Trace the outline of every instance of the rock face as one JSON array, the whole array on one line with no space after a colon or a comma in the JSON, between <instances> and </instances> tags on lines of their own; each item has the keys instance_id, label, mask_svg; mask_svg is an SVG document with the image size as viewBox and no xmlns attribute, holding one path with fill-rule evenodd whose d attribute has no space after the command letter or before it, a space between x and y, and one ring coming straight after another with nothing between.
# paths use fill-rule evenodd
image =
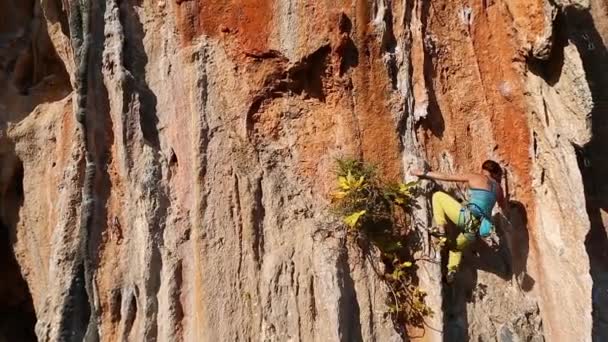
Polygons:
<instances>
[{"instance_id":1,"label":"rock face","mask_svg":"<svg viewBox=\"0 0 608 342\"><path fill-rule=\"evenodd\" d=\"M404 341L608 341L608 180L608 3L603 1L477 0L470 1L376 0L326 1L264 0L109 0L105 1L5 0L0 5L0 248L0 341L95 341ZM484 159L498 160L508 172L504 185L511 201L508 219L497 216L500 247L494 250L480 241L468 253L454 286L442 285L440 265L431 261L418 261L419 286L428 292L427 303L435 312L423 329L396 325L388 313L389 289L378 273L379 259L352 243L328 208L334 158L348 154L378 165L387 179L402 180L425 162L444 171L476 171ZM422 225L428 222L428 203L415 214ZM85 25L76 26L75 15L82 15ZM89 41L88 55L77 48ZM84 120L77 122L77 110L84 109Z\"/></svg>"}]
</instances>

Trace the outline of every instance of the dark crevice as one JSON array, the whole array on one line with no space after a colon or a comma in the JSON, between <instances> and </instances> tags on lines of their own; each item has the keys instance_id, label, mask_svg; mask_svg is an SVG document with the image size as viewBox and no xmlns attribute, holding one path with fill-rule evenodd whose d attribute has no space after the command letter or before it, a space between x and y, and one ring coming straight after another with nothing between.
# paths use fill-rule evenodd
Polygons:
<instances>
[{"instance_id":1,"label":"dark crevice","mask_svg":"<svg viewBox=\"0 0 608 342\"><path fill-rule=\"evenodd\" d=\"M328 45L324 45L311 54L306 56L286 70L285 67L287 60L281 55L272 54L264 58L255 58L257 63L277 63L276 71L272 72L267 75L263 86L254 97L247 113L246 120L247 131L252 132L253 126L257 119L256 115L259 113L263 105L268 101L278 98L293 95L303 96L305 98L312 98L324 102L325 96L323 84L323 79L327 68L328 58L332 48Z\"/></svg>"},{"instance_id":2,"label":"dark crevice","mask_svg":"<svg viewBox=\"0 0 608 342\"><path fill-rule=\"evenodd\" d=\"M309 298L310 304L309 311L311 315L312 321L313 322L317 321L318 313L316 305L315 289L314 282L315 278L310 276L308 284L309 292Z\"/></svg>"},{"instance_id":3,"label":"dark crevice","mask_svg":"<svg viewBox=\"0 0 608 342\"><path fill-rule=\"evenodd\" d=\"M67 295L63 298L64 302L58 334L61 341L81 341L85 339L92 341L98 340L97 315L93 299L94 288L93 279L94 273L88 251L90 231L95 215L95 197L93 191L96 169L93 150L95 144L94 137L88 127L90 122L88 95L89 88L90 54L91 39L90 34L90 1L68 1L69 24L74 61L76 68L74 83L77 104L75 116L79 124L82 145L81 156L78 165L81 175L81 199L80 220L78 228L78 247L75 252L71 274L69 278L70 284Z\"/></svg>"},{"instance_id":4,"label":"dark crevice","mask_svg":"<svg viewBox=\"0 0 608 342\"><path fill-rule=\"evenodd\" d=\"M387 61L387 72L389 77L391 81L391 84L392 90L398 90L398 68L396 59L394 55L392 53Z\"/></svg>"},{"instance_id":5,"label":"dark crevice","mask_svg":"<svg viewBox=\"0 0 608 342\"><path fill-rule=\"evenodd\" d=\"M602 219L601 208L598 199L594 194L594 180L592 167L584 148L579 147L575 148L579 165L583 179L585 194L587 200L586 207L590 222L590 228L585 240L586 251L588 253L590 265L590 272L593 282L592 293L593 315L593 341L604 341L608 339L608 299L605 294L608 293L608 251L605 246L608 246L608 238L605 223Z\"/></svg>"},{"instance_id":6,"label":"dark crevice","mask_svg":"<svg viewBox=\"0 0 608 342\"><path fill-rule=\"evenodd\" d=\"M159 244L157 244L158 239L156 238L159 234L154 232L151 243L152 247L150 260L147 263L149 264L148 269L149 278L145 285L147 298L145 307L146 325L144 333L144 340L149 341L156 341L158 337L158 324L157 320L158 314L158 294L161 283L161 271L163 267L163 262Z\"/></svg>"},{"instance_id":7,"label":"dark crevice","mask_svg":"<svg viewBox=\"0 0 608 342\"><path fill-rule=\"evenodd\" d=\"M244 52L244 55L249 58L252 58L259 61L259 60L270 59L278 59L283 58L282 54L279 51L270 49L271 50L259 51L256 50L252 51L248 51Z\"/></svg>"},{"instance_id":8,"label":"dark crevice","mask_svg":"<svg viewBox=\"0 0 608 342\"><path fill-rule=\"evenodd\" d=\"M135 291L131 292L124 298L128 301L123 305L125 305L124 320L125 327L124 330L124 337L123 335L124 340L127 340L130 333L133 327L137 314L138 309L137 300L137 296L138 292L137 289Z\"/></svg>"},{"instance_id":9,"label":"dark crevice","mask_svg":"<svg viewBox=\"0 0 608 342\"><path fill-rule=\"evenodd\" d=\"M88 326L91 313L91 309L85 283L85 268L82 262L77 269L68 292L66 300L64 304L64 311L61 323L61 331L59 332L60 340L63 341L78 342L83 341Z\"/></svg>"},{"instance_id":10,"label":"dark crevice","mask_svg":"<svg viewBox=\"0 0 608 342\"><path fill-rule=\"evenodd\" d=\"M397 45L397 41L394 34L393 25L393 15L391 7L387 7L384 16L383 20L385 23L385 30L382 37L381 48L383 52L395 53Z\"/></svg>"},{"instance_id":11,"label":"dark crevice","mask_svg":"<svg viewBox=\"0 0 608 342\"><path fill-rule=\"evenodd\" d=\"M602 211L608 208L608 157L606 150L608 143L608 51L589 11L568 8L565 13L565 17L568 30L568 38L576 47L582 60L585 73L593 97L593 108L590 114L592 136L590 142L584 146L575 148L584 185L587 212L590 220L590 228L585 241L585 246L589 257L590 273L593 282L591 297L593 305L593 317L592 338L594 342L607 341L608 337L608 280L608 237L606 229L606 222L602 217ZM603 33L608 36L608 31Z\"/></svg>"},{"instance_id":12,"label":"dark crevice","mask_svg":"<svg viewBox=\"0 0 608 342\"><path fill-rule=\"evenodd\" d=\"M534 130L533 133L533 157L536 158L538 157L538 141L537 134Z\"/></svg>"},{"instance_id":13,"label":"dark crevice","mask_svg":"<svg viewBox=\"0 0 608 342\"><path fill-rule=\"evenodd\" d=\"M323 76L326 69L328 56L331 50L330 46L327 45L320 48L294 65L287 73L288 81L284 83L279 81L278 91L283 92L288 90L298 94L302 94L306 97L317 99L321 101L325 101L325 96L323 88Z\"/></svg>"},{"instance_id":14,"label":"dark crevice","mask_svg":"<svg viewBox=\"0 0 608 342\"><path fill-rule=\"evenodd\" d=\"M95 273L99 266L101 253L104 243L104 232L108 232L110 219L108 217L108 202L112 188L108 168L112 161L111 147L114 143L113 125L110 113L109 97L104 81L101 67L103 59L103 50L105 43L104 29L106 24L103 15L106 9L106 2L92 2L90 30L91 44L89 50L89 62L91 66L88 71L87 94L96 94L87 98L87 119L86 124L90 142L88 147L95 164L94 177L92 181L91 194L95 200L92 209L92 216L87 227L87 237L84 243L84 256L88 265L85 271L90 283L90 300L94 286ZM90 303L92 312L89 324L88 339L92 341L99 340L99 329L101 313L94 303ZM119 306L122 297L119 289L114 289L111 296L110 311L113 320L120 319ZM118 227L121 223L115 218L115 223Z\"/></svg>"},{"instance_id":15,"label":"dark crevice","mask_svg":"<svg viewBox=\"0 0 608 342\"><path fill-rule=\"evenodd\" d=\"M608 238L606 230L606 218L602 218L602 210L606 211L608 207L608 154L605 149L608 144L608 52L603 42L602 36L594 24L594 19L589 11L570 7L557 15L554 24L554 46L549 60L544 62L538 61L530 63L530 71L541 77L550 85L556 85L561 75L564 62L564 48L569 43L574 44L581 58L587 82L590 88L594 107L589 114L592 136L590 141L583 146L574 146L583 182L586 201L586 208L590 222L590 228L585 240L585 245L590 264L589 270L593 283L591 296L593 308L593 322L591 335L594 342L608 341L608 297L605 295L608 291ZM545 110L546 123L549 124L547 114ZM603 32L604 36L608 39L608 32Z\"/></svg>"},{"instance_id":16,"label":"dark crevice","mask_svg":"<svg viewBox=\"0 0 608 342\"><path fill-rule=\"evenodd\" d=\"M93 146L97 167L93 191L97 199L95 204L93 224L90 228L88 246L88 254L91 259L91 264L95 270L99 265L99 251L103 243L104 233L108 231L108 225L109 219L107 209L112 187L108 167L112 162L112 155L111 148L114 143L113 123L111 118L108 92L104 82L101 68L92 68L90 73L89 92L97 95L88 99L88 110L95 119L89 121L89 129L95 137ZM101 65L103 56L105 20L101 14L105 12L105 2L95 2L92 13L98 13L91 18L91 34L94 42L91 47L91 63L95 65Z\"/></svg>"},{"instance_id":17,"label":"dark crevice","mask_svg":"<svg viewBox=\"0 0 608 342\"><path fill-rule=\"evenodd\" d=\"M11 151L10 155L0 155L0 162L3 168L2 177L0 184L3 191L0 206L1 217L0 222L0 341L19 341L28 342L37 340L35 333L36 316L29 287L23 276L19 265L13 252L13 245L16 241L17 237L16 231L19 220L19 211L24 201L24 193L23 184L24 170L21 161Z\"/></svg>"},{"instance_id":18,"label":"dark crevice","mask_svg":"<svg viewBox=\"0 0 608 342\"><path fill-rule=\"evenodd\" d=\"M439 138L443 138L443 133L445 129L445 123L443 118L443 114L437 100L436 95L434 82L437 78L436 68L434 64L434 58L436 58L436 52L434 47L430 47L427 43L428 40L426 35L428 20L430 17L431 1L423 1L421 6L421 35L425 41L424 48L423 67L424 83L427 88L428 103L427 116L420 121L421 126L431 131L432 134Z\"/></svg>"},{"instance_id":19,"label":"dark crevice","mask_svg":"<svg viewBox=\"0 0 608 342\"><path fill-rule=\"evenodd\" d=\"M14 233L19 220L19 211L24 201L24 191L23 187L24 173L23 165L20 159L14 155L14 150L4 155L0 155L0 162L3 168L1 183L4 190L1 206L1 219L3 224L7 225ZM12 236L11 239L16 237Z\"/></svg>"},{"instance_id":20,"label":"dark crevice","mask_svg":"<svg viewBox=\"0 0 608 342\"><path fill-rule=\"evenodd\" d=\"M122 295L121 288L115 288L111 289L109 294L110 300L109 308L111 320L112 323L116 324L120 322L122 318L121 315L121 309Z\"/></svg>"},{"instance_id":21,"label":"dark crevice","mask_svg":"<svg viewBox=\"0 0 608 342\"><path fill-rule=\"evenodd\" d=\"M381 51L386 54L387 54L386 59L387 73L391 81L391 85L393 90L398 90L398 67L396 58L395 54L397 45L397 41L394 34L393 23L393 14L389 4L384 14L385 31L383 33L381 47Z\"/></svg>"},{"instance_id":22,"label":"dark crevice","mask_svg":"<svg viewBox=\"0 0 608 342\"><path fill-rule=\"evenodd\" d=\"M545 183L545 179L546 173L545 169L543 168L541 172L541 185Z\"/></svg>"},{"instance_id":23,"label":"dark crevice","mask_svg":"<svg viewBox=\"0 0 608 342\"><path fill-rule=\"evenodd\" d=\"M69 77L63 62L58 56L49 36L41 2L36 1L7 0L0 2L0 102L5 106L2 115L2 120L16 122L21 120L29 114L37 105L47 102L54 102L66 97L71 91Z\"/></svg>"},{"instance_id":24,"label":"dark crevice","mask_svg":"<svg viewBox=\"0 0 608 342\"><path fill-rule=\"evenodd\" d=\"M144 142L155 150L151 165L146 171L150 176L150 181L146 184L148 201L155 204L154 208L149 209L146 214L149 219L146 244L150 249L149 260L146 261L148 278L144 288L146 300L143 308L145 317L144 330L144 340L156 340L158 336L158 294L161 283L161 272L164 265L161 249L164 245L164 231L166 227L166 219L171 203L166 187L160 181L162 177L162 166L167 159L160 151L160 135L158 126L159 122L157 107L157 97L150 87L146 79L146 69L149 59L144 44L145 33L140 16L136 10L139 3L137 0L123 1L119 5L120 21L123 26L125 39L123 49L124 54L122 62L128 73L123 90L124 107L126 119L139 123Z\"/></svg>"},{"instance_id":25,"label":"dark crevice","mask_svg":"<svg viewBox=\"0 0 608 342\"><path fill-rule=\"evenodd\" d=\"M405 30L405 36L402 41L402 50L407 51L403 63L408 65L400 66L406 70L410 70L405 86L410 94L413 90L413 85L412 72L413 68L411 55L412 45L412 36L411 29ZM416 126L413 120L413 114L411 104L407 100L404 104L404 112L397 124L397 131L399 132L399 136L403 137L412 135L412 133L405 133L409 131L414 131L414 129L407 129L412 125ZM414 4L413 0L405 4L403 20L400 24L406 27L412 22L412 19ZM401 150L403 152L405 141L404 139L400 139Z\"/></svg>"},{"instance_id":26,"label":"dark crevice","mask_svg":"<svg viewBox=\"0 0 608 342\"><path fill-rule=\"evenodd\" d=\"M127 77L127 85L125 92L124 101L132 102L136 98L139 102L139 124L145 141L157 150L160 149L159 133L158 128L157 97L148 85L146 78L146 67L148 63L148 57L143 42L145 35L144 29L139 17L133 7L136 4L129 4L133 1L124 1L120 3L120 22L124 25L125 35L123 51L123 64L132 77Z\"/></svg>"},{"instance_id":27,"label":"dark crevice","mask_svg":"<svg viewBox=\"0 0 608 342\"><path fill-rule=\"evenodd\" d=\"M560 13L556 17L553 23L553 31L552 35L553 39L551 52L547 60L543 60L532 58L528 60L528 66L531 72L536 75L543 78L548 85L553 86L558 82L561 76L564 63L564 49L568 42L568 38L567 27L565 22L564 15ZM549 119L547 109L547 105L545 99L543 98L544 113L546 126L549 126Z\"/></svg>"},{"instance_id":28,"label":"dark crevice","mask_svg":"<svg viewBox=\"0 0 608 342\"><path fill-rule=\"evenodd\" d=\"M43 10L45 18L51 23L59 23L62 32L64 36L69 37L70 35L69 29L68 18L66 13L63 8L63 2L59 0L53 0L49 1L42 1Z\"/></svg>"},{"instance_id":29,"label":"dark crevice","mask_svg":"<svg viewBox=\"0 0 608 342\"><path fill-rule=\"evenodd\" d=\"M178 166L178 159L176 154L172 147L170 151L169 165L173 167L176 166Z\"/></svg>"},{"instance_id":30,"label":"dark crevice","mask_svg":"<svg viewBox=\"0 0 608 342\"><path fill-rule=\"evenodd\" d=\"M7 225L0 223L0 277L2 280L0 283L0 341L18 341L22 342L37 341L35 331L36 317L29 288L20 271L20 268L15 258L9 237L10 233Z\"/></svg>"},{"instance_id":31,"label":"dark crevice","mask_svg":"<svg viewBox=\"0 0 608 342\"><path fill-rule=\"evenodd\" d=\"M340 57L340 63L339 72L340 76L344 75L352 68L358 66L359 62L359 52L354 42L351 37L352 29L352 22L348 16L344 13L341 13L338 25L340 35L342 39L339 45L335 47L335 51Z\"/></svg>"},{"instance_id":32,"label":"dark crevice","mask_svg":"<svg viewBox=\"0 0 608 342\"><path fill-rule=\"evenodd\" d=\"M176 324L182 325L182 322L185 316L184 309L181 300L184 273L183 268L181 260L174 268L173 275L175 280L175 284L171 291L171 309L174 316Z\"/></svg>"},{"instance_id":33,"label":"dark crevice","mask_svg":"<svg viewBox=\"0 0 608 342\"><path fill-rule=\"evenodd\" d=\"M264 204L262 177L260 177L256 182L253 195L254 199L252 210L253 212L252 219L254 223L254 247L254 258L259 268L262 264L262 259L265 252L264 241L264 219L266 214Z\"/></svg>"},{"instance_id":34,"label":"dark crevice","mask_svg":"<svg viewBox=\"0 0 608 342\"><path fill-rule=\"evenodd\" d=\"M468 328L467 300L468 296L467 293L477 285L477 270L469 266L467 262L470 256L470 252L463 256L461 267L453 284L447 284L443 280L441 284L442 296L442 305L441 309L443 314L443 342L462 341L469 341ZM447 267L448 253L448 249L446 248L441 250L441 265L442 279L444 279ZM450 241L454 241L456 236L459 231L456 226L450 224L448 232Z\"/></svg>"},{"instance_id":35,"label":"dark crevice","mask_svg":"<svg viewBox=\"0 0 608 342\"><path fill-rule=\"evenodd\" d=\"M339 327L340 341L356 342L363 341L361 333L360 308L358 303L356 289L355 291L354 281L351 275L348 253L348 249L344 249L346 251L339 256L337 267L337 276L340 283L342 296L338 300L339 309L338 314L340 324Z\"/></svg>"}]
</instances>

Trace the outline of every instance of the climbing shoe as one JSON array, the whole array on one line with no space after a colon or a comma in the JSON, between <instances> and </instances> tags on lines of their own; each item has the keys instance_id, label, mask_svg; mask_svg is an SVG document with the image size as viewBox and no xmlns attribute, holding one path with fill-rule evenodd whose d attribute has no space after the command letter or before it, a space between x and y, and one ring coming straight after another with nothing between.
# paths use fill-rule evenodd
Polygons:
<instances>
[{"instance_id":1,"label":"climbing shoe","mask_svg":"<svg viewBox=\"0 0 608 342\"><path fill-rule=\"evenodd\" d=\"M449 284L453 283L454 282L457 271L455 270L448 270L447 274L446 275L446 283Z\"/></svg>"},{"instance_id":2,"label":"climbing shoe","mask_svg":"<svg viewBox=\"0 0 608 342\"><path fill-rule=\"evenodd\" d=\"M447 238L445 233L438 227L433 227L429 229L429 235L433 238L432 241L433 245L436 250L439 250L444 247L447 243Z\"/></svg>"},{"instance_id":3,"label":"climbing shoe","mask_svg":"<svg viewBox=\"0 0 608 342\"><path fill-rule=\"evenodd\" d=\"M447 242L448 241L446 237L439 237L434 241L434 245L436 249L440 249L446 246Z\"/></svg>"},{"instance_id":4,"label":"climbing shoe","mask_svg":"<svg viewBox=\"0 0 608 342\"><path fill-rule=\"evenodd\" d=\"M445 237L446 235L441 228L437 227L433 227L429 229L429 234L434 237L439 238Z\"/></svg>"}]
</instances>

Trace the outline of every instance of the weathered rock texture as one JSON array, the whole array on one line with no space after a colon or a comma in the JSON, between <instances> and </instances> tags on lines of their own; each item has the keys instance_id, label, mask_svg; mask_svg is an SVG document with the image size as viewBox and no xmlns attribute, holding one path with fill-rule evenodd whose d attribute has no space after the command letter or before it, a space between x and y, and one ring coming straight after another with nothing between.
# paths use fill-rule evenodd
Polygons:
<instances>
[{"instance_id":1,"label":"weathered rock texture","mask_svg":"<svg viewBox=\"0 0 608 342\"><path fill-rule=\"evenodd\" d=\"M411 339L430 341L608 341L608 245L606 234L608 199L608 6L605 1L477 0L466 1L382 0L320 1L270 0L122 0L90 1L66 0L7 0L0 2L0 233L0 340L72 341L395 341ZM327 195L333 185L333 159L342 155L354 155L379 165L388 179L400 180L425 161L435 168L450 171L476 170L482 160L493 157L504 165L511 208L507 220L498 217L501 243L497 251L479 242L468 255L454 286L442 286L440 266L432 261L419 261L420 286L429 292L428 303L436 312L424 329L396 327L387 313L388 289L376 272L380 262L347 240L337 220L329 214ZM428 206L424 202L417 221L428 223ZM78 27L73 20L77 13L91 22ZM87 38L91 45L86 55L79 48ZM88 189L85 169L89 164L92 185ZM85 109L82 124L77 121L78 108Z\"/></svg>"}]
</instances>

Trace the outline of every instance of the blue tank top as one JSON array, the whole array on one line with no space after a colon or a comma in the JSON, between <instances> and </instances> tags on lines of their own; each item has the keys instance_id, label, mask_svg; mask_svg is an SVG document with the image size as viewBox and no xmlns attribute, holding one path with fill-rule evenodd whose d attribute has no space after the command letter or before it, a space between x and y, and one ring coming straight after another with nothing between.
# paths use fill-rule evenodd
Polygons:
<instances>
[{"instance_id":1,"label":"blue tank top","mask_svg":"<svg viewBox=\"0 0 608 342\"><path fill-rule=\"evenodd\" d=\"M472 188L469 189L469 199L470 209L473 214L478 217L484 217L488 218L491 217L492 210L497 200L496 186L498 186L494 180L491 180L491 190L480 189Z\"/></svg>"}]
</instances>

